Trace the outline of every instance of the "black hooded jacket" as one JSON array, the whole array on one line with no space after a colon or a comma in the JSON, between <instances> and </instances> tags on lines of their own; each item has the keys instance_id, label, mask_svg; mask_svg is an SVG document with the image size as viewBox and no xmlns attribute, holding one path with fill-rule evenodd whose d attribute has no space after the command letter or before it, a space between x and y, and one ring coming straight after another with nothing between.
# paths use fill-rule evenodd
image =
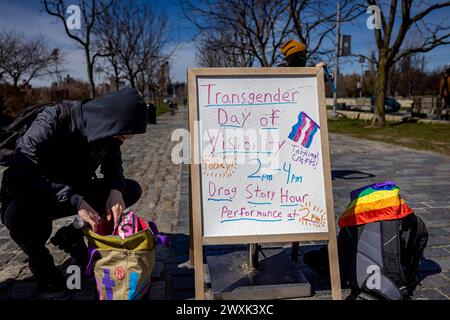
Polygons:
<instances>
[{"instance_id":1,"label":"black hooded jacket","mask_svg":"<svg viewBox=\"0 0 450 320\"><path fill-rule=\"evenodd\" d=\"M145 133L147 112L145 102L135 89L123 89L85 103L59 104L55 106L46 108L40 113L25 134L18 140L13 158L8 169L4 172L2 184L2 202L7 198L17 198L27 200L38 200L37 206L41 201L50 201L75 214L79 207L86 184L90 182L99 166L106 182L111 188L123 191L124 185L124 180L120 147L121 141L112 137L117 135ZM62 117L63 107L67 110Z\"/></svg>"}]
</instances>

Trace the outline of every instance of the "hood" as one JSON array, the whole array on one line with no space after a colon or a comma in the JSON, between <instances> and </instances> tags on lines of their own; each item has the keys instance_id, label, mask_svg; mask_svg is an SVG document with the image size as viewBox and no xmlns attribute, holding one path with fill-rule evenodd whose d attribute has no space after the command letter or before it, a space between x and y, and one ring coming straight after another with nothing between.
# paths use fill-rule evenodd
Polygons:
<instances>
[{"instance_id":1,"label":"hood","mask_svg":"<svg viewBox=\"0 0 450 320\"><path fill-rule=\"evenodd\" d=\"M118 135L131 134L140 134L146 132L147 120L147 111L146 104L143 99L135 89L130 88L126 88L121 90L110 93L102 97L88 101L81 106L81 116L84 126L84 132L88 142L90 142Z\"/></svg>"}]
</instances>

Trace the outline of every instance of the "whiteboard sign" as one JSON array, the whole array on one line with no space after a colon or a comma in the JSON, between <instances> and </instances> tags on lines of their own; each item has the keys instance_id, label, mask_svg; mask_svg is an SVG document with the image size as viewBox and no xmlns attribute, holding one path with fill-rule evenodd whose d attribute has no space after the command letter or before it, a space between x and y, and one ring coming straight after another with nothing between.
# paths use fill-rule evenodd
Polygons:
<instances>
[{"instance_id":1,"label":"whiteboard sign","mask_svg":"<svg viewBox=\"0 0 450 320\"><path fill-rule=\"evenodd\" d=\"M323 71L319 68L196 68L188 70L190 150L190 211L191 247L190 256L195 268L196 299L205 299L204 284L203 245L313 241L328 240L329 268L333 299L341 299L339 269L331 178Z\"/></svg>"},{"instance_id":2,"label":"whiteboard sign","mask_svg":"<svg viewBox=\"0 0 450 320\"><path fill-rule=\"evenodd\" d=\"M234 237L238 236L319 233L328 231L327 211L321 136L321 126L318 96L318 83L316 75L243 75L198 76L196 84L197 108L199 126L200 184L203 237Z\"/></svg>"}]
</instances>

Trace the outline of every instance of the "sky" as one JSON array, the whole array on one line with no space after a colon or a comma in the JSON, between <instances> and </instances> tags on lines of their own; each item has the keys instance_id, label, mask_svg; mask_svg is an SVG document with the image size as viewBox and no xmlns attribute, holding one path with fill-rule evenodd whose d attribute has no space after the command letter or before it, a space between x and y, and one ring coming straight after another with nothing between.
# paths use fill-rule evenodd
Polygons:
<instances>
[{"instance_id":1,"label":"sky","mask_svg":"<svg viewBox=\"0 0 450 320\"><path fill-rule=\"evenodd\" d=\"M64 68L73 78L85 80L87 79L83 53L65 33L62 24L54 18L49 16L43 11L39 0L0 0L0 30L13 29L30 37L42 33L48 40L50 46L61 49L66 56ZM172 81L186 81L186 71L188 67L196 67L195 54L196 43L192 41L197 31L183 15L177 0L153 0L158 8L167 14L171 23L171 41L168 45L169 48L177 48L170 62L170 73ZM375 48L373 30L369 30L366 26L366 21L370 14L364 14L356 21L342 25L341 32L352 36L352 52L363 53L367 55ZM446 45L426 54L427 68L433 70L450 62L450 46ZM345 58L340 61L340 70L344 73L360 73L361 67L357 60ZM450 20L450 9L446 9L431 17L432 21ZM33 80L31 85L38 86L49 85L51 78ZM73 0L74 4L78 1ZM103 79L95 79L98 81Z\"/></svg>"}]
</instances>

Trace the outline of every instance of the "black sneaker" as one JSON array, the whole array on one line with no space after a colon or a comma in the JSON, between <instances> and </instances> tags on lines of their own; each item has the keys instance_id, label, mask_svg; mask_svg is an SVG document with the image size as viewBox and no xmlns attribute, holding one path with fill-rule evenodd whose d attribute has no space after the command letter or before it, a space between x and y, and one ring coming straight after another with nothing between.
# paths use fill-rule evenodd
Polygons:
<instances>
[{"instance_id":1,"label":"black sneaker","mask_svg":"<svg viewBox=\"0 0 450 320\"><path fill-rule=\"evenodd\" d=\"M66 280L62 273L58 270L51 259L51 260L45 262L41 261L38 263L29 261L29 266L34 276L37 283L37 290L40 292L54 293L66 290L67 288L66 284Z\"/></svg>"},{"instance_id":2,"label":"black sneaker","mask_svg":"<svg viewBox=\"0 0 450 320\"><path fill-rule=\"evenodd\" d=\"M75 263L83 269L87 266L88 256L88 250L86 245L84 241L84 238L82 230L76 228L71 224L59 229L55 234L50 240L52 244L70 255L71 257L75 259Z\"/></svg>"},{"instance_id":3,"label":"black sneaker","mask_svg":"<svg viewBox=\"0 0 450 320\"><path fill-rule=\"evenodd\" d=\"M36 276L37 286L37 290L40 292L47 292L52 293L59 292L67 290L66 281L65 277L63 276L59 270L56 270L58 271L52 273L52 275L47 275L43 277Z\"/></svg>"}]
</instances>

